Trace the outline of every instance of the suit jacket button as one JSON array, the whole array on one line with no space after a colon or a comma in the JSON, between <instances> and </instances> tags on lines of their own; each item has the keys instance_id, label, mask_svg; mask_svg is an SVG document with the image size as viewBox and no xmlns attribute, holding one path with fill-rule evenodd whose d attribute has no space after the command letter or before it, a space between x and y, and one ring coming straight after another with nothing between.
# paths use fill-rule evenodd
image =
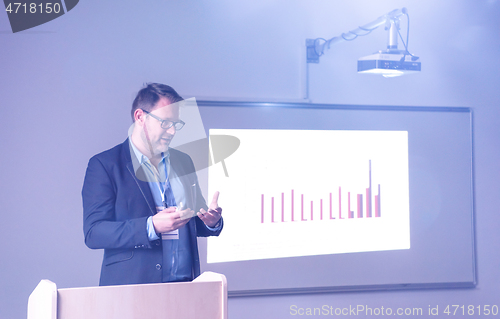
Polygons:
<instances>
[{"instance_id":1,"label":"suit jacket button","mask_svg":"<svg viewBox=\"0 0 500 319\"><path fill-rule=\"evenodd\" d=\"M161 270L162 267L161 264L157 264L156 267L157 270Z\"/></svg>"}]
</instances>

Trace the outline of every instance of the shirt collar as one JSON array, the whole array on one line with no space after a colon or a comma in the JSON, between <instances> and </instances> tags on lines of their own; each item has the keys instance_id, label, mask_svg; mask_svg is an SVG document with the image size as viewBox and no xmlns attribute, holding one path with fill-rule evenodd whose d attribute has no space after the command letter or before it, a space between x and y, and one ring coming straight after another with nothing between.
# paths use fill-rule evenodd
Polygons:
<instances>
[{"instance_id":1,"label":"shirt collar","mask_svg":"<svg viewBox=\"0 0 500 319\"><path fill-rule=\"evenodd\" d=\"M138 150L132 141L131 137L129 137L130 145L137 159L140 164L143 164L149 160L143 153ZM162 153L162 158L160 162L161 163L162 161L166 161L167 165L169 162L169 156L170 154L167 150L167 152Z\"/></svg>"}]
</instances>

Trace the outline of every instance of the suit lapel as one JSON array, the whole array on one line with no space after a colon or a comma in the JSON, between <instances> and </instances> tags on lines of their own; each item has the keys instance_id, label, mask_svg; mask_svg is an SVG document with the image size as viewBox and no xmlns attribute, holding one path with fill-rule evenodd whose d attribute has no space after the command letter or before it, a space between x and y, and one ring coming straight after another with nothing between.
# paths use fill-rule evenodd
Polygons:
<instances>
[{"instance_id":1,"label":"suit lapel","mask_svg":"<svg viewBox=\"0 0 500 319\"><path fill-rule=\"evenodd\" d=\"M178 155L177 150L170 148L170 162L171 166L175 171L183 186L184 191L186 195L186 199L190 202L185 204L189 207L192 207L196 205L195 200L193 197L193 193L192 186L194 182L193 180L190 180L190 173L186 167L186 164L182 161ZM196 207L194 207L195 215L187 224L189 231L195 236L197 235L195 218L197 218L196 214L197 212Z\"/></svg>"},{"instance_id":2,"label":"suit lapel","mask_svg":"<svg viewBox=\"0 0 500 319\"><path fill-rule=\"evenodd\" d=\"M149 208L152 216L156 214L156 210L151 192L149 185L145 180L145 175L142 168L138 162L129 145L129 138L123 144L124 146L122 155L125 160L126 167L132 178L135 184L139 189L146 203ZM134 167L138 167L137 171L135 171Z\"/></svg>"},{"instance_id":3,"label":"suit lapel","mask_svg":"<svg viewBox=\"0 0 500 319\"><path fill-rule=\"evenodd\" d=\"M190 180L190 174L186 170L184 163L181 161L177 155L176 150L170 149L170 164L173 170L174 169L177 176L180 180L183 187L185 196L187 201L189 201L185 204L189 207L193 207L195 205L193 196L191 186L194 182Z\"/></svg>"}]
</instances>

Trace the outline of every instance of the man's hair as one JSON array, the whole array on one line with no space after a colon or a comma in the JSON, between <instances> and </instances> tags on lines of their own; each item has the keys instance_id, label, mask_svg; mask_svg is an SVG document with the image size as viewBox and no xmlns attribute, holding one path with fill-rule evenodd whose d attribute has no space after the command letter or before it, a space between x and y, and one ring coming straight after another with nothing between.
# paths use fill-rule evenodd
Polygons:
<instances>
[{"instance_id":1,"label":"man's hair","mask_svg":"<svg viewBox=\"0 0 500 319\"><path fill-rule=\"evenodd\" d=\"M134 114L137 109L142 109L151 112L158 101L163 97L168 99L170 103L174 103L184 100L173 88L169 86L164 84L154 83L147 83L145 87L139 91L133 102L131 112L132 120L135 121Z\"/></svg>"}]
</instances>

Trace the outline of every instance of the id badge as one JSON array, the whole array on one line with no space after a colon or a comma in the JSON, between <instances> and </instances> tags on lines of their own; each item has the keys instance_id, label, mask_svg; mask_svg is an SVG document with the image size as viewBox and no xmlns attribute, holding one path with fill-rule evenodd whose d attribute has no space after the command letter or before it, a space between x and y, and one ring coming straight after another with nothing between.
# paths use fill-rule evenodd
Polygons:
<instances>
[{"instance_id":1,"label":"id badge","mask_svg":"<svg viewBox=\"0 0 500 319\"><path fill-rule=\"evenodd\" d=\"M168 232L163 233L161 234L162 240L168 240L179 239L179 231L177 228L176 230Z\"/></svg>"},{"instance_id":2,"label":"id badge","mask_svg":"<svg viewBox=\"0 0 500 319\"><path fill-rule=\"evenodd\" d=\"M161 236L162 240L168 240L179 239L179 230L178 229L169 232L161 233ZM166 209L162 206L158 207L156 207L157 211L158 212L164 210L162 209ZM176 208L177 210L177 207Z\"/></svg>"}]
</instances>

